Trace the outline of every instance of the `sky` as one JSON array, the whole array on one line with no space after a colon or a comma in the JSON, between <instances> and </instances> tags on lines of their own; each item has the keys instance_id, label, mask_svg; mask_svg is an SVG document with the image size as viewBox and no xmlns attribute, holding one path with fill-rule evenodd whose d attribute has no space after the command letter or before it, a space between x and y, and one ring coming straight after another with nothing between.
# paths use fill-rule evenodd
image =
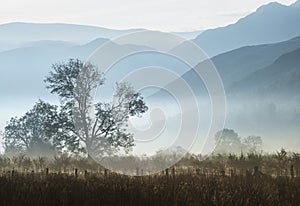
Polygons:
<instances>
[{"instance_id":1,"label":"sky","mask_svg":"<svg viewBox=\"0 0 300 206\"><path fill-rule=\"evenodd\" d=\"M12 22L67 23L90 25L116 29L143 28L154 30L167 31L189 31L200 30L222 26L232 23L252 12L262 5L273 1L271 0L182 0L94 0L6 0L0 0L0 24ZM296 1L294 0L277 0L277 2L288 5Z\"/></svg>"}]
</instances>

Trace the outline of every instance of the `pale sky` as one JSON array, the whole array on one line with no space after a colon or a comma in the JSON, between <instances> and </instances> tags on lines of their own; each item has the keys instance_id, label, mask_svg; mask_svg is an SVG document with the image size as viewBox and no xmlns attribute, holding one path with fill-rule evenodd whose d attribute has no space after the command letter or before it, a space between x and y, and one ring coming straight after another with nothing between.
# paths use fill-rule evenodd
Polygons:
<instances>
[{"instance_id":1,"label":"pale sky","mask_svg":"<svg viewBox=\"0 0 300 206\"><path fill-rule=\"evenodd\" d=\"M11 22L34 22L69 23L91 25L99 26L116 29L138 28L142 28L165 31L188 31L199 30L221 26L233 23L242 17L254 11L260 6L273 0L146 0L52 0L0 0L0 24ZM277 0L277 2L288 5L296 1L294 0Z\"/></svg>"}]
</instances>

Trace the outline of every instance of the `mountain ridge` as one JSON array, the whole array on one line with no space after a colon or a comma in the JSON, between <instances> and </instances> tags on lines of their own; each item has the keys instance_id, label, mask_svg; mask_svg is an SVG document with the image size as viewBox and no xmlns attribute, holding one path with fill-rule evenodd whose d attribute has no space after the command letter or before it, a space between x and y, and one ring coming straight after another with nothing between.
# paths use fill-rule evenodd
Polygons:
<instances>
[{"instance_id":1,"label":"mountain ridge","mask_svg":"<svg viewBox=\"0 0 300 206\"><path fill-rule=\"evenodd\" d=\"M198 37L194 39L194 42L202 48L210 57L238 48L249 45L256 45L270 43L280 42L300 35L300 9L292 6L287 6L274 2L262 6L252 13L234 23L227 26L209 30L203 32Z\"/></svg>"},{"instance_id":2,"label":"mountain ridge","mask_svg":"<svg viewBox=\"0 0 300 206\"><path fill-rule=\"evenodd\" d=\"M300 0L299 0L294 3L290 5L294 7L300 8Z\"/></svg>"},{"instance_id":3,"label":"mountain ridge","mask_svg":"<svg viewBox=\"0 0 300 206\"><path fill-rule=\"evenodd\" d=\"M289 96L287 95L297 96L298 92L300 89L300 47L295 50L282 55L274 61L274 63L253 73L247 77L233 84L229 91L229 95L240 95L245 94L249 95L264 96L264 98L269 95L282 96Z\"/></svg>"},{"instance_id":4,"label":"mountain ridge","mask_svg":"<svg viewBox=\"0 0 300 206\"><path fill-rule=\"evenodd\" d=\"M218 55L208 60L213 62L221 77L224 83L225 89L230 87L234 82L239 81L256 71L272 64L283 54L291 52L300 47L300 36L298 36L289 40L277 43L271 44L267 44L252 46L247 46L243 47L227 52ZM186 81L190 82L197 81L197 79L192 79L195 75L193 70L190 70L182 76ZM201 62L199 66L201 69L201 64L205 65L205 62Z\"/></svg>"},{"instance_id":5,"label":"mountain ridge","mask_svg":"<svg viewBox=\"0 0 300 206\"><path fill-rule=\"evenodd\" d=\"M25 44L36 41L63 41L72 43L77 44L85 44L98 38L110 39L111 40L120 36L128 34L134 32L145 31L149 30L140 28L126 29L111 29L103 27L86 25L75 24L61 23L41 23L19 22L12 22L10 23L0 24L0 51L5 51L21 47ZM172 34L180 36L182 38L188 39L192 39L203 31L194 31L192 32L171 32Z\"/></svg>"}]
</instances>

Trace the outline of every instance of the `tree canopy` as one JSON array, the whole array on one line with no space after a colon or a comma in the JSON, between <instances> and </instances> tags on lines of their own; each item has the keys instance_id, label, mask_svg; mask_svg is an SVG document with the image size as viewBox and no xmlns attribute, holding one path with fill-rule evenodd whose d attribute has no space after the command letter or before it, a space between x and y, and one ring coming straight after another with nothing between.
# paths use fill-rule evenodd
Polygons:
<instances>
[{"instance_id":1,"label":"tree canopy","mask_svg":"<svg viewBox=\"0 0 300 206\"><path fill-rule=\"evenodd\" d=\"M260 136L248 136L247 138L243 138L239 137L238 133L231 129L224 128L223 130L217 132L215 136L215 148L214 153L228 153L226 154L233 153L252 153L261 152L262 148L262 140Z\"/></svg>"},{"instance_id":2,"label":"tree canopy","mask_svg":"<svg viewBox=\"0 0 300 206\"><path fill-rule=\"evenodd\" d=\"M22 153L26 153L29 155L49 155L49 153L53 153L55 149L59 149L61 146L59 137L57 129L59 124L59 119L57 107L43 101L39 100L33 107L33 108L20 118L15 117L10 120L4 131L4 139L5 151L7 154Z\"/></svg>"},{"instance_id":3,"label":"tree canopy","mask_svg":"<svg viewBox=\"0 0 300 206\"><path fill-rule=\"evenodd\" d=\"M136 92L128 82L122 82L116 83L112 100L108 102L93 102L94 91L100 86L104 84L104 75L93 65L89 63L85 63L77 59L70 59L67 63L53 64L53 69L45 79L45 83L52 94L56 94L60 98L61 106L52 105L41 100L34 105L33 109L28 112L21 118L13 117L5 128L4 135L5 145L6 151L12 151L28 153L38 146L46 145L57 152L69 152L77 154L79 153L102 157L121 150L128 152L134 145L133 135L127 131L127 123L130 117L139 115L146 112L148 108L140 93Z\"/></svg>"}]
</instances>

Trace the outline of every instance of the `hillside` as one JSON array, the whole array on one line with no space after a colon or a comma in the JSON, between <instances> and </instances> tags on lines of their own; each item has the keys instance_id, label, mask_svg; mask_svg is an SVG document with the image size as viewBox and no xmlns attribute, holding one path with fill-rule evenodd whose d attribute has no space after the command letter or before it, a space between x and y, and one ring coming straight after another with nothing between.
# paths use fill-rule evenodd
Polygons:
<instances>
[{"instance_id":1,"label":"hillside","mask_svg":"<svg viewBox=\"0 0 300 206\"><path fill-rule=\"evenodd\" d=\"M248 46L233 50L216 56L209 60L202 62L195 68L200 70L206 67L208 61L212 61L219 73L222 79L226 91L236 82L240 81L255 72L272 64L278 58L282 55L290 52L300 47L300 36L289 40L278 43L272 44L268 44L253 46ZM204 85L201 79L198 78L194 70L190 70L181 77L191 86L195 93L199 95L203 92L205 92ZM178 83L174 82L174 86Z\"/></svg>"},{"instance_id":2,"label":"hillside","mask_svg":"<svg viewBox=\"0 0 300 206\"><path fill-rule=\"evenodd\" d=\"M277 59L274 63L264 68L257 71L245 78L233 84L229 91L230 95L254 95L259 97L276 96L287 96L294 97L299 96L300 86L300 47L294 51L284 54Z\"/></svg>"},{"instance_id":3,"label":"hillside","mask_svg":"<svg viewBox=\"0 0 300 206\"><path fill-rule=\"evenodd\" d=\"M211 57L221 53L235 49L244 46L280 42L294 37L300 35L300 10L298 7L299 1L291 6L287 6L276 3L270 3L259 8L253 13L241 19L237 22L231 25L214 29L208 30L199 35L194 41L198 45Z\"/></svg>"}]
</instances>

